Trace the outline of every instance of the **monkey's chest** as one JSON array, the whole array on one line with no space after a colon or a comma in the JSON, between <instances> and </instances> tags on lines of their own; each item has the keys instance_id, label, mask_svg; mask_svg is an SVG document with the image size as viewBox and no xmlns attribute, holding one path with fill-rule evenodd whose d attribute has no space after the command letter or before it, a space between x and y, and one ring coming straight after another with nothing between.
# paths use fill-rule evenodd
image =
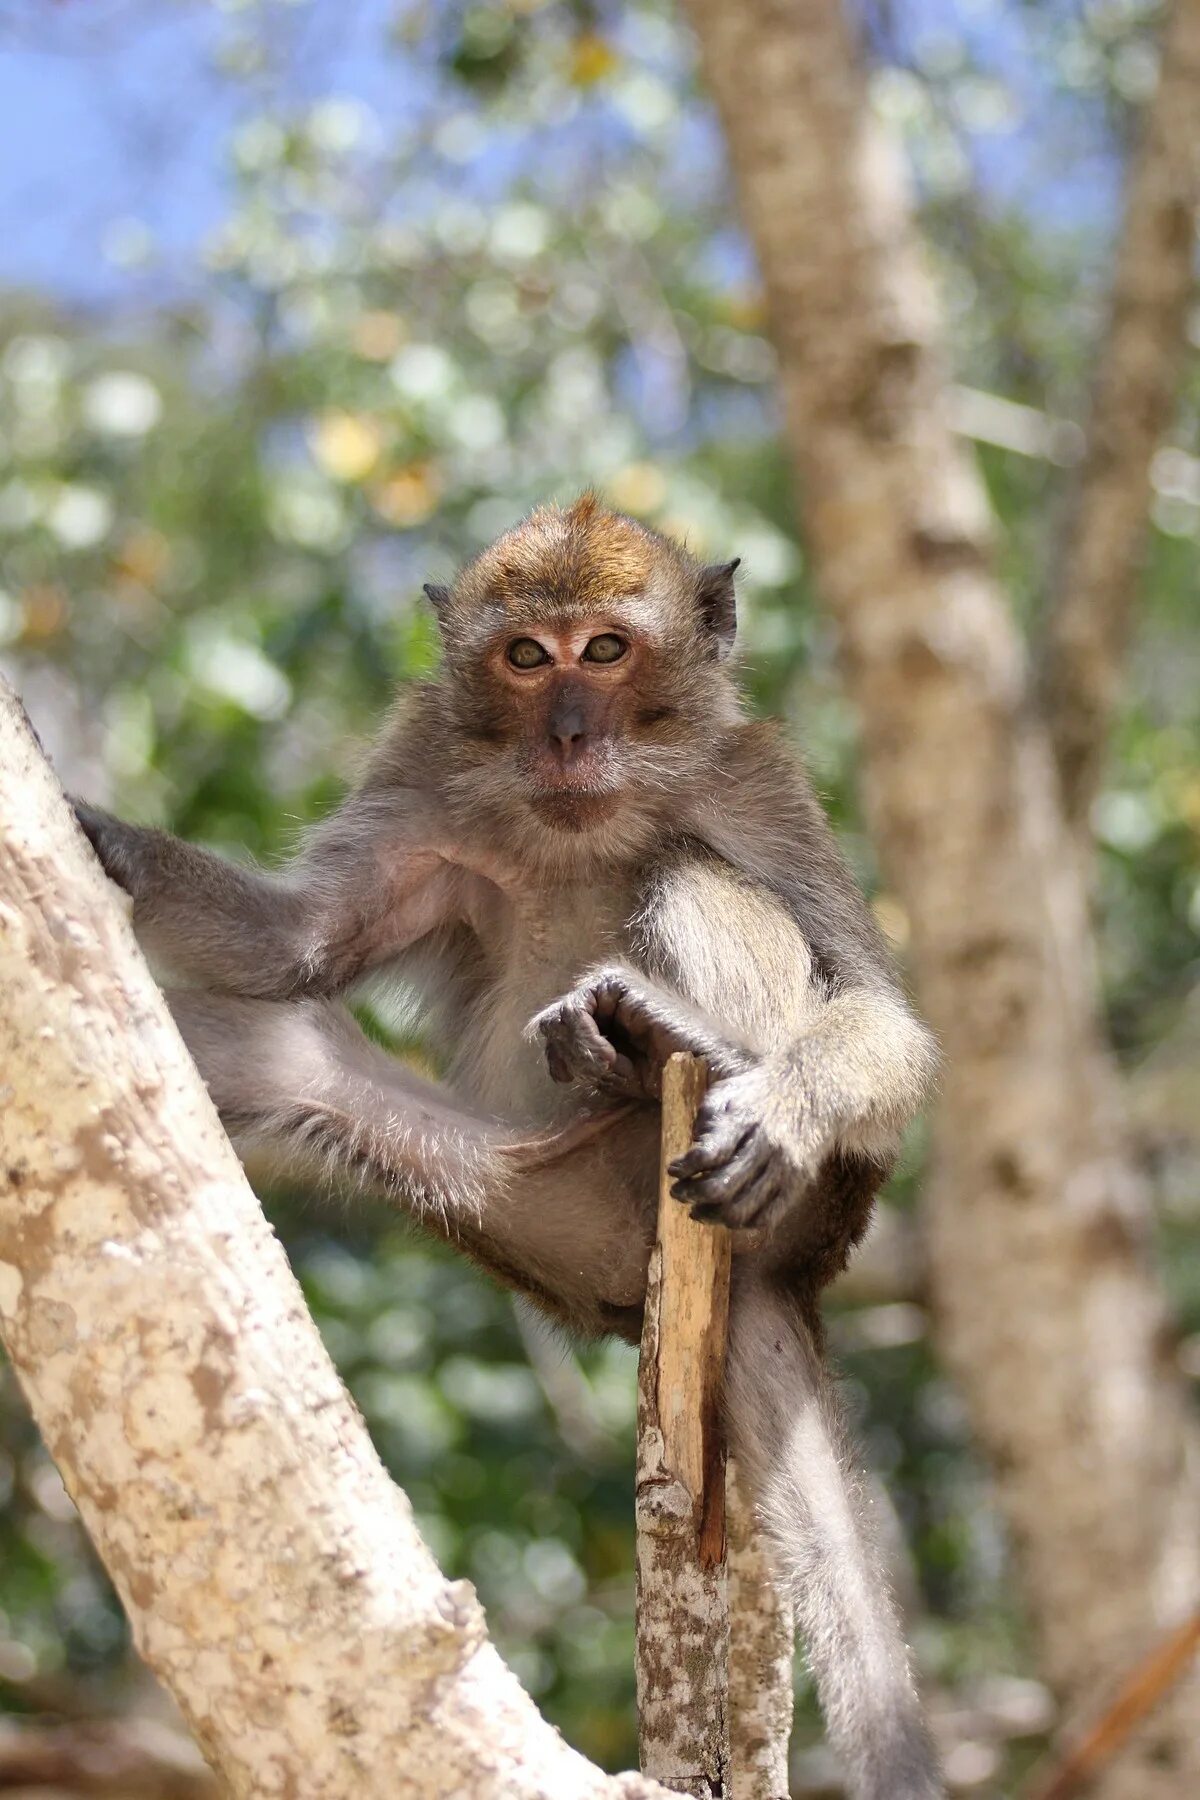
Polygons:
<instances>
[{"instance_id":1,"label":"monkey's chest","mask_svg":"<svg viewBox=\"0 0 1200 1800\"><path fill-rule=\"evenodd\" d=\"M492 976L465 1017L453 1060L452 1079L455 1089L490 1113L523 1125L551 1124L570 1116L578 1107L579 1095L549 1079L541 1041L529 1042L524 1033L533 1015L572 988L587 969L604 958L629 955L632 895L597 895L583 887L566 889L525 914L513 913L494 920L481 941Z\"/></svg>"}]
</instances>

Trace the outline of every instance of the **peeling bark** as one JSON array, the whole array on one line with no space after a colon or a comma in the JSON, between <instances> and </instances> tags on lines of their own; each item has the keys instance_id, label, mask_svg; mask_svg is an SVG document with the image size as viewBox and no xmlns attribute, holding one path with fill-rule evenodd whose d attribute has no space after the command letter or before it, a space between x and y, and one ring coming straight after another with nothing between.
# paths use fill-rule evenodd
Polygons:
<instances>
[{"instance_id":1,"label":"peeling bark","mask_svg":"<svg viewBox=\"0 0 1200 1800\"><path fill-rule=\"evenodd\" d=\"M1200 199L1200 0L1173 0L1163 26L1159 83L1144 112L1126 186L1123 224L1116 255L1108 328L1098 354L1087 446L1049 618L1045 696L1068 822L1086 840L1090 809L1100 784L1110 726L1119 695L1150 498L1152 462L1174 415L1196 259L1196 214Z\"/></svg>"},{"instance_id":2,"label":"peeling bark","mask_svg":"<svg viewBox=\"0 0 1200 1800\"><path fill-rule=\"evenodd\" d=\"M918 251L899 153L876 119L844 15L825 0L688 0L709 82L725 124L745 217L764 274L807 545L824 598L840 629L847 683L861 720L865 797L889 879L908 910L920 1000L947 1053L925 1213L939 1344L965 1392L1007 1516L1046 1673L1066 1699L1087 1698L1189 1611L1200 1594L1197 1446L1148 1255L1148 1200L1133 1165L1114 1070L1097 1025L1087 905L1061 812L1048 737L1032 713L1026 653L994 574L988 504L974 465L952 433L937 301ZM1194 1673L1103 1779L1104 1800L1174 1800L1200 1773L1200 1678Z\"/></svg>"},{"instance_id":3,"label":"peeling bark","mask_svg":"<svg viewBox=\"0 0 1200 1800\"><path fill-rule=\"evenodd\" d=\"M446 1582L418 1536L408 1502L386 1475L317 1335L281 1249L263 1217L123 918L12 698L0 687L0 1313L6 1345L48 1446L127 1609L141 1654L174 1693L198 1742L232 1794L425 1800L466 1794L502 1800L664 1796L641 1776L606 1777L568 1747L544 1721L488 1642L481 1610L469 1584Z\"/></svg>"}]
</instances>

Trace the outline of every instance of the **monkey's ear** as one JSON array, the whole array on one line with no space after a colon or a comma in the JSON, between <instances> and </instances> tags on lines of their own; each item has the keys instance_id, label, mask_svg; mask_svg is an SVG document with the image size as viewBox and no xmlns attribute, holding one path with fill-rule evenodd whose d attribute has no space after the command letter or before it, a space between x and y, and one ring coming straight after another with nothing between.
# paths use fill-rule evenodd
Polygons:
<instances>
[{"instance_id":1,"label":"monkey's ear","mask_svg":"<svg viewBox=\"0 0 1200 1800\"><path fill-rule=\"evenodd\" d=\"M430 583L426 583L422 589L439 615L443 612L450 598L450 587L443 585Z\"/></svg>"},{"instance_id":2,"label":"monkey's ear","mask_svg":"<svg viewBox=\"0 0 1200 1800\"><path fill-rule=\"evenodd\" d=\"M697 595L703 618L713 636L718 660L725 660L732 651L736 632L736 600L733 576L742 559L735 558L728 563L706 565L700 571Z\"/></svg>"}]
</instances>

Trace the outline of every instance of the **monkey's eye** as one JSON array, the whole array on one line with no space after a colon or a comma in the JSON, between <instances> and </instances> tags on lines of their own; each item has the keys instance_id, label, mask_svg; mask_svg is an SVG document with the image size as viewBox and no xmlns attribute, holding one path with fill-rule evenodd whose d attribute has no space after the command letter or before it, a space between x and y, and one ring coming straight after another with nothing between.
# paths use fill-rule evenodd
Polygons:
<instances>
[{"instance_id":1,"label":"monkey's eye","mask_svg":"<svg viewBox=\"0 0 1200 1800\"><path fill-rule=\"evenodd\" d=\"M596 636L587 643L582 654L584 660L602 664L610 664L620 659L626 652L627 644L624 639L612 632Z\"/></svg>"},{"instance_id":2,"label":"monkey's eye","mask_svg":"<svg viewBox=\"0 0 1200 1800\"><path fill-rule=\"evenodd\" d=\"M532 669L551 660L542 645L532 638L525 637L514 640L508 647L507 658L511 665L518 669L525 670Z\"/></svg>"}]
</instances>

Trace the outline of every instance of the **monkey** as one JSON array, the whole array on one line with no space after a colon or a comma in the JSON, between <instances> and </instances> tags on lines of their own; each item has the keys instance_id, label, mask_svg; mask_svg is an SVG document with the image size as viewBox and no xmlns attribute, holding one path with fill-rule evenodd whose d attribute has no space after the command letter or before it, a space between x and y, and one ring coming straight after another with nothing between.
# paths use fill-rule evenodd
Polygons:
<instances>
[{"instance_id":1,"label":"monkey","mask_svg":"<svg viewBox=\"0 0 1200 1800\"><path fill-rule=\"evenodd\" d=\"M828 1727L856 1800L930 1800L943 1792L886 1578L863 1514L824 1352L818 1299L866 1228L874 1198L929 1087L937 1059L801 764L775 723L749 718L734 673L737 561L704 565L683 546L586 494L569 506L542 505L428 594L438 621L442 660L436 676L401 693L350 795L278 874L258 871L75 801L77 815L106 872L132 897L134 924L222 1118L241 1150L260 1145L298 1168L335 1171L379 1192L555 1320L577 1332L638 1338L656 1213L658 1109L664 1060L679 1049L704 1057L709 1081L688 1150L671 1166L672 1193L697 1219L729 1227L735 1248L726 1383L729 1446L750 1479L778 1578L793 1601ZM417 995L447 1078L435 1084L366 1039L346 1003L372 981L400 979Z\"/></svg>"}]
</instances>

